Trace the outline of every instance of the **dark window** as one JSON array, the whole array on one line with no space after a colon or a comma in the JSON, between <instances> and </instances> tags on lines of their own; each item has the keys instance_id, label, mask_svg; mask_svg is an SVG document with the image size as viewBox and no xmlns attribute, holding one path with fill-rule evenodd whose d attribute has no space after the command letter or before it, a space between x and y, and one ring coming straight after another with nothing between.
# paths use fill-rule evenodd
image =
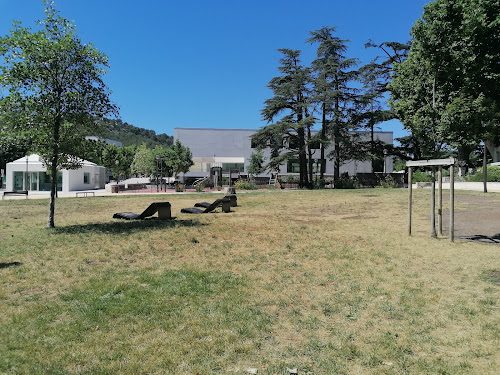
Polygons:
<instances>
[{"instance_id":1,"label":"dark window","mask_svg":"<svg viewBox=\"0 0 500 375\"><path fill-rule=\"evenodd\" d=\"M287 165L287 173L300 173L300 164L298 159L289 159Z\"/></svg>"},{"instance_id":2,"label":"dark window","mask_svg":"<svg viewBox=\"0 0 500 375\"><path fill-rule=\"evenodd\" d=\"M309 143L309 148L312 149L319 149L322 147L320 147L321 145L319 141L313 141Z\"/></svg>"}]
</instances>

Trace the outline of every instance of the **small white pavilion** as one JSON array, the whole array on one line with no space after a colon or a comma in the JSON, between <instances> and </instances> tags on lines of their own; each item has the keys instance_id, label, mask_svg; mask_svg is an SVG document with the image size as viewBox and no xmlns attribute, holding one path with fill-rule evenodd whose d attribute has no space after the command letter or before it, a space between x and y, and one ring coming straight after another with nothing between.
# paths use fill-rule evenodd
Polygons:
<instances>
[{"instance_id":1,"label":"small white pavilion","mask_svg":"<svg viewBox=\"0 0 500 375\"><path fill-rule=\"evenodd\" d=\"M6 164L6 190L11 191L18 190L37 191L41 192L50 191L50 177L47 173L47 169L43 164L39 155L33 154ZM105 185L106 168L91 162L84 160L81 168L74 170L62 170L58 172L58 176L57 191L64 192L98 189L104 189Z\"/></svg>"}]
</instances>

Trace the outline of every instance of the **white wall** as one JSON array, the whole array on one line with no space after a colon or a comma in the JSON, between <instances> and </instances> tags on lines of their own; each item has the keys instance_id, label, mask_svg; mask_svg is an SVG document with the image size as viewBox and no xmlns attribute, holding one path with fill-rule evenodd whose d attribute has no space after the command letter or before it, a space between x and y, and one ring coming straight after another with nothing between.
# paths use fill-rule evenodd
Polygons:
<instances>
[{"instance_id":1,"label":"white wall","mask_svg":"<svg viewBox=\"0 0 500 375\"><path fill-rule=\"evenodd\" d=\"M104 187L105 171L106 171L105 167L99 166L88 162L84 162L84 166L77 170L62 170L62 192L68 192L72 191L96 189L96 188L103 189ZM14 172L35 172L45 172L46 169L39 159L38 155L30 155L28 159L28 164L26 167L26 158L22 158L7 164L6 169L7 180L6 183L6 190L10 191L14 190ZM90 180L90 184L84 184L84 172L89 173Z\"/></svg>"},{"instance_id":2,"label":"white wall","mask_svg":"<svg viewBox=\"0 0 500 375\"><path fill-rule=\"evenodd\" d=\"M246 172L251 154L257 150L251 148L251 142L250 137L257 131L252 129L227 129L205 128L174 128L174 140L179 140L183 145L188 147L191 151L194 159L200 161L203 159L207 161L214 157L243 157L245 160L245 172ZM352 161L342 165L340 169L341 174L347 172L351 175L358 173L372 173L371 161ZM375 139L393 145L393 132L375 132ZM327 160L326 169L326 174L334 175L334 165L332 161ZM386 172L392 172L393 166L392 157L386 157ZM320 150L313 150L313 159L320 159ZM280 172L282 174L287 174L287 165L282 165ZM264 157L268 160L270 152L267 148L264 152ZM362 133L362 138L369 139L370 133ZM332 150L326 150L326 154Z\"/></svg>"}]
</instances>

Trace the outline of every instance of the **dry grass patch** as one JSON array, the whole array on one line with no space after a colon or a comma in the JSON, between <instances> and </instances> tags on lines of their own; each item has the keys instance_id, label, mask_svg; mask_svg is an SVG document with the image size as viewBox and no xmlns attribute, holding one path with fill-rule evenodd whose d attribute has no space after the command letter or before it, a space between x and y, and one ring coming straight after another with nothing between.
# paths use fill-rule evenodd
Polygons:
<instances>
[{"instance_id":1,"label":"dry grass patch","mask_svg":"<svg viewBox=\"0 0 500 375\"><path fill-rule=\"evenodd\" d=\"M299 367L300 373L329 374L494 374L499 365L500 321L496 277L500 267L498 247L468 242L450 243L446 240L428 238L428 193L415 191L414 237L406 237L406 191L377 189L351 191L267 191L238 194L238 206L231 214L180 215L180 209L208 199L206 195L130 196L81 199L64 199L57 201L56 230L44 229L47 201L4 201L0 206L5 221L0 226L1 246L0 263L11 266L2 267L0 335L8 339L0 341L0 373L123 373L190 374L243 373L247 367L258 367L260 373L283 373L287 367ZM152 201L169 200L176 220L165 222L154 220L143 222L112 221L112 213L122 211L140 212Z\"/></svg>"}]
</instances>

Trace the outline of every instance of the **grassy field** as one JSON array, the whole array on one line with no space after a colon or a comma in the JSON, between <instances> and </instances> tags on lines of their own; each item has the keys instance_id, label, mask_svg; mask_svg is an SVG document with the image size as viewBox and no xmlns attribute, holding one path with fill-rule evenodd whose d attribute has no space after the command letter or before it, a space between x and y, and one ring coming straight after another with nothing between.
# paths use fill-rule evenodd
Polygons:
<instances>
[{"instance_id":1,"label":"grassy field","mask_svg":"<svg viewBox=\"0 0 500 375\"><path fill-rule=\"evenodd\" d=\"M300 374L497 374L500 367L500 247L428 237L428 193L416 190L413 237L406 236L407 194L403 189L343 190L238 193L238 206L230 214L182 215L179 210L201 200L212 201L215 195L130 196L59 199L56 208L56 230L44 229L48 207L47 200L14 200L0 202L0 374L195 374L246 373L248 368L257 368L260 374L287 374L287 368L297 368ZM152 201L170 200L175 221L128 222L110 219L114 212L127 211L140 212Z\"/></svg>"}]
</instances>

